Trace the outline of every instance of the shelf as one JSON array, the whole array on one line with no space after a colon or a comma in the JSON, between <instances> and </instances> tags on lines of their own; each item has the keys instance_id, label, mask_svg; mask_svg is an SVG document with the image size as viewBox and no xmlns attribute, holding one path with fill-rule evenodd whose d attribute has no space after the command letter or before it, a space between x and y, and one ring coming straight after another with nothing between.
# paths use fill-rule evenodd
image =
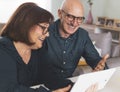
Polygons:
<instances>
[{"instance_id":1,"label":"shelf","mask_svg":"<svg viewBox=\"0 0 120 92\"><path fill-rule=\"evenodd\" d=\"M113 38L112 42L116 43L120 43L119 40L114 40Z\"/></svg>"},{"instance_id":2,"label":"shelf","mask_svg":"<svg viewBox=\"0 0 120 92\"><path fill-rule=\"evenodd\" d=\"M79 26L83 28L85 28L83 29L88 30L92 32L96 32L96 28L98 32L99 30L99 33L103 33L102 32L104 33L107 32L111 32L112 36L112 42L119 44L120 44L120 28L116 28L110 27L100 26L93 24L86 24L84 23Z\"/></svg>"},{"instance_id":3,"label":"shelf","mask_svg":"<svg viewBox=\"0 0 120 92\"><path fill-rule=\"evenodd\" d=\"M115 28L109 27L97 26L98 27L101 29L103 29L113 31L119 31L120 33L120 28Z\"/></svg>"},{"instance_id":4,"label":"shelf","mask_svg":"<svg viewBox=\"0 0 120 92\"><path fill-rule=\"evenodd\" d=\"M116 43L120 43L120 28L113 28L109 27L97 26L98 28L102 30L102 32L109 32L107 31L111 32L112 36L112 42Z\"/></svg>"}]
</instances>

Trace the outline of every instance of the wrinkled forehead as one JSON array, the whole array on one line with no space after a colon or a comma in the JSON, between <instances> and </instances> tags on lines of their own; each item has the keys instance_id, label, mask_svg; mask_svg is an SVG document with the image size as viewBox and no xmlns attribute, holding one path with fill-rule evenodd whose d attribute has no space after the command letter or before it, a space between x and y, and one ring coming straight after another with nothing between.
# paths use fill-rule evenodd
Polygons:
<instances>
[{"instance_id":1,"label":"wrinkled forehead","mask_svg":"<svg viewBox=\"0 0 120 92\"><path fill-rule=\"evenodd\" d=\"M82 10L80 9L74 8L70 8L68 9L64 9L67 13L73 15L77 17L81 17L85 15L84 14Z\"/></svg>"},{"instance_id":2,"label":"wrinkled forehead","mask_svg":"<svg viewBox=\"0 0 120 92\"><path fill-rule=\"evenodd\" d=\"M61 8L62 9L68 13L72 15L80 17L78 16L84 16L84 11L82 3L80 3L80 2L75 0L75 2L74 2L70 0L70 2L68 2L66 1Z\"/></svg>"}]
</instances>

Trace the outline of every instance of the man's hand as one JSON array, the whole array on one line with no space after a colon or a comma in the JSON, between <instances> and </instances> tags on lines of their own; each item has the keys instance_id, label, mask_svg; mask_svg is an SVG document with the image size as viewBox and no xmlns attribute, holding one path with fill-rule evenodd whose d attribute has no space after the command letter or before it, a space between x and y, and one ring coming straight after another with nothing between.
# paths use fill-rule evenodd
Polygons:
<instances>
[{"instance_id":1,"label":"man's hand","mask_svg":"<svg viewBox=\"0 0 120 92\"><path fill-rule=\"evenodd\" d=\"M62 88L52 91L53 92L69 92L70 88L71 90L71 85L67 85L69 86Z\"/></svg>"},{"instance_id":2,"label":"man's hand","mask_svg":"<svg viewBox=\"0 0 120 92\"><path fill-rule=\"evenodd\" d=\"M93 71L99 71L104 69L106 61L109 56L108 54L106 55L102 58L102 59L97 65Z\"/></svg>"}]
</instances>

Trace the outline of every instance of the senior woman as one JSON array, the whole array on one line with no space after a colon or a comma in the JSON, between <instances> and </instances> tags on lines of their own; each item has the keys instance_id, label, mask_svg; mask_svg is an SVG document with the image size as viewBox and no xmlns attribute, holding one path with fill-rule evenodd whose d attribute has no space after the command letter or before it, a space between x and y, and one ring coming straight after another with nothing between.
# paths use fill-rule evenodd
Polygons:
<instances>
[{"instance_id":1,"label":"senior woman","mask_svg":"<svg viewBox=\"0 0 120 92\"><path fill-rule=\"evenodd\" d=\"M55 77L57 79L58 77L53 76L52 72L49 72L51 70L44 70L44 68L43 67L41 71L40 58L38 52L40 47L41 49L44 39L49 36L49 34L47 30L49 26L50 22L51 24L53 20L54 19L52 14L46 10L38 6L35 3L29 2L21 4L11 17L4 27L1 32L0 45L0 92L50 92L50 90L40 86L39 88L35 89L30 88L30 86L37 85L43 83L51 82L52 83L48 83L48 86L54 86L51 81L57 81L53 78ZM59 85L60 89L54 88L53 92L66 92L70 89L70 85L69 85L71 82L67 80L62 80L65 81L65 85L60 86ZM60 80L56 80L59 82L56 82L58 86L59 84ZM48 72L47 74L44 74L44 72ZM47 66L42 66L45 67Z\"/></svg>"}]
</instances>

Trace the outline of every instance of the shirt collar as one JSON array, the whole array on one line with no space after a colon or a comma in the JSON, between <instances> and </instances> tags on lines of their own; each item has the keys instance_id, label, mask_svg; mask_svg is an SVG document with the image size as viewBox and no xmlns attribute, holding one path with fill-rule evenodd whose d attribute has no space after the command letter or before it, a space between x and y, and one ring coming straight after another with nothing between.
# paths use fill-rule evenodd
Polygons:
<instances>
[{"instance_id":1,"label":"shirt collar","mask_svg":"<svg viewBox=\"0 0 120 92\"><path fill-rule=\"evenodd\" d=\"M56 20L54 24L55 24L55 28L54 31L55 29L54 33L56 37L61 37L59 32L58 29L59 31L60 19L59 19L57 20ZM76 39L77 34L78 32L77 33L78 29L74 34L70 35L71 36L66 39L72 39L70 40L75 39Z\"/></svg>"}]
</instances>

